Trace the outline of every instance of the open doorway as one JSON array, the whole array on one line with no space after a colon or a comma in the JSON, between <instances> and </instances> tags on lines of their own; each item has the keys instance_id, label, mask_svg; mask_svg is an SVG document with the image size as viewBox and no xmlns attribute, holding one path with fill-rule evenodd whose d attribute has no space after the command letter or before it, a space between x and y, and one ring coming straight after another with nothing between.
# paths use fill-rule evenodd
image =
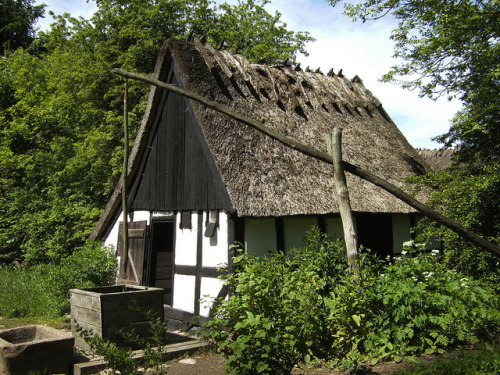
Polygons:
<instances>
[{"instance_id":1,"label":"open doorway","mask_svg":"<svg viewBox=\"0 0 500 375\"><path fill-rule=\"evenodd\" d=\"M161 288L164 288L163 303L172 306L173 278L174 250L174 221L152 221L152 265L150 280L150 285Z\"/></svg>"},{"instance_id":2,"label":"open doorway","mask_svg":"<svg viewBox=\"0 0 500 375\"><path fill-rule=\"evenodd\" d=\"M384 259L388 256L392 257L393 251L392 218L390 214L356 214L356 225L358 233L358 242L366 248L370 249L374 252L382 259Z\"/></svg>"}]
</instances>

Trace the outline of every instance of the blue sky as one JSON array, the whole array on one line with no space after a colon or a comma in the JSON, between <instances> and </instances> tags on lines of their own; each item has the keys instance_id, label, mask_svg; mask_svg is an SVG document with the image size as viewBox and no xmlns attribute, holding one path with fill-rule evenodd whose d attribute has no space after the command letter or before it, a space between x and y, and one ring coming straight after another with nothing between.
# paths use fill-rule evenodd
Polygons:
<instances>
[{"instance_id":1,"label":"blue sky","mask_svg":"<svg viewBox=\"0 0 500 375\"><path fill-rule=\"evenodd\" d=\"M389 39L391 31L396 27L396 23L389 18L367 23L353 23L346 17L342 15L342 5L332 9L326 0L272 0L266 7L269 12L279 11L282 15L282 19L293 31L309 31L316 41L307 45L309 56L299 56L298 60L303 67L309 66L314 69L320 67L324 73L332 68L336 71L342 68L344 75L350 78L357 74L363 81L365 86L382 102L384 107L406 137L414 147L436 148L440 146L429 139L448 131L453 115L461 108L457 101L450 102L444 98L435 101L425 98L419 98L417 92L405 90L396 85L377 81L396 62L392 57L393 51L393 42ZM67 12L74 16L90 17L96 8L94 1L76 0L46 0L37 2L47 4L46 17L40 24L41 29L49 28L51 21L47 11L51 10L58 15ZM238 0L226 0L230 3L236 3ZM218 4L224 2L217 0Z\"/></svg>"}]
</instances>

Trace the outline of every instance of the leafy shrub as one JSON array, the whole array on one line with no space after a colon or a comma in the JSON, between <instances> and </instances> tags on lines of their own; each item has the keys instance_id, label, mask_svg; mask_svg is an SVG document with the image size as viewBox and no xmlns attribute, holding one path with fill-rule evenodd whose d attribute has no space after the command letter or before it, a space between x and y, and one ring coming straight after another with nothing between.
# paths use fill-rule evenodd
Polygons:
<instances>
[{"instance_id":1,"label":"leafy shrub","mask_svg":"<svg viewBox=\"0 0 500 375\"><path fill-rule=\"evenodd\" d=\"M57 309L57 314L61 315L70 312L69 293L69 289L78 288L86 288L100 286L113 285L116 272L117 262L113 251L109 248L105 247L99 242L89 242L80 250L75 252L67 258L63 259L59 265L42 265L36 266L47 274L47 286L51 294L51 298Z\"/></svg>"},{"instance_id":2,"label":"leafy shrub","mask_svg":"<svg viewBox=\"0 0 500 375\"><path fill-rule=\"evenodd\" d=\"M405 356L426 352L439 352L445 347L478 340L492 341L498 335L500 320L500 301L494 291L457 272L448 270L431 255L397 258L393 265L376 260L368 253L361 254L358 266L360 274L359 278L347 270L344 247L338 242L331 242L315 228L306 236L306 246L287 255L276 253L260 259L243 253L233 259L237 272L222 277L234 293L227 301L220 301L213 320L207 324L210 339L214 341L225 358L227 369L234 374L288 374L296 364L317 358L329 360L336 366L347 369L356 367L367 360L393 359L400 360Z\"/></svg>"},{"instance_id":3,"label":"leafy shrub","mask_svg":"<svg viewBox=\"0 0 500 375\"><path fill-rule=\"evenodd\" d=\"M69 297L69 289L108 285L113 284L117 260L109 248L103 247L101 243L89 243L83 249L75 252L57 265L44 264L25 269L0 268L0 275L0 315L7 317L57 317L69 312L70 308Z\"/></svg>"},{"instance_id":4,"label":"leafy shrub","mask_svg":"<svg viewBox=\"0 0 500 375\"><path fill-rule=\"evenodd\" d=\"M428 174L410 180L432 189L432 194L428 203L432 207L437 209L447 217L459 223L485 239L498 246L500 242L500 164L479 162L470 164L458 165L451 169ZM421 242L428 242L438 237L443 244L444 252L443 262L449 267L457 270L466 275L489 282L492 287L500 288L500 263L497 257L461 238L458 234L443 226L436 225L432 220L425 218L418 223L423 232L417 239Z\"/></svg>"},{"instance_id":5,"label":"leafy shrub","mask_svg":"<svg viewBox=\"0 0 500 375\"><path fill-rule=\"evenodd\" d=\"M438 262L437 256L421 254L416 257L405 256L396 259L396 263L384 265L377 277L370 282L370 287L366 289L372 313L367 324L369 332L364 341L364 350L375 358L383 358L387 356L400 360L403 355L425 352L441 352L443 348L469 341L487 340L491 341L498 332L500 321L500 305L498 297L495 293L474 280L447 268Z\"/></svg>"},{"instance_id":6,"label":"leafy shrub","mask_svg":"<svg viewBox=\"0 0 500 375\"><path fill-rule=\"evenodd\" d=\"M316 228L307 235L305 249L295 249L291 254L274 253L261 259L244 253L233 260L238 272L223 276L226 282L234 292L233 296L219 305L214 319L207 324L212 339L226 359L227 369L236 374L253 374L257 372L267 374L289 374L295 365L303 361L307 362L316 356L326 356L338 338L332 334L332 328L337 328L335 318L329 318L330 310L324 307L332 302L329 294L335 294L335 282L345 276L344 248L326 239Z\"/></svg>"}]
</instances>

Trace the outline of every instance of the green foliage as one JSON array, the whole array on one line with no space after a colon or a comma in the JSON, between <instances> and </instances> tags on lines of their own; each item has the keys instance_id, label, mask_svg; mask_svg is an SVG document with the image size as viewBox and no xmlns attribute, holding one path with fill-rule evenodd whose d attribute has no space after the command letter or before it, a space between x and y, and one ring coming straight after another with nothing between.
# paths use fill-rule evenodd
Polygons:
<instances>
[{"instance_id":1,"label":"green foliage","mask_svg":"<svg viewBox=\"0 0 500 375\"><path fill-rule=\"evenodd\" d=\"M45 5L34 5L35 0L2 0L0 8L0 48L1 56L10 50L15 50L20 47L27 48L35 38L35 25L38 18L43 17Z\"/></svg>"},{"instance_id":2,"label":"green foliage","mask_svg":"<svg viewBox=\"0 0 500 375\"><path fill-rule=\"evenodd\" d=\"M55 315L49 294L45 287L48 279L37 270L20 270L13 268L0 268L0 294L3 296L0 299L0 315L7 318L42 317L50 317Z\"/></svg>"},{"instance_id":3,"label":"green foliage","mask_svg":"<svg viewBox=\"0 0 500 375\"><path fill-rule=\"evenodd\" d=\"M118 345L93 333L93 332L77 327L78 332L84 339L90 347L93 352L104 357L105 362L110 369L112 374L118 374L137 375L145 373L145 370L151 369L153 374L166 374L165 365L165 357L164 346L166 342L166 336L167 328L163 317L159 317L150 311L147 314L150 326L149 328L150 338L140 338L133 330L130 332L120 332L128 339L143 348L143 357L141 361L134 360L132 348Z\"/></svg>"},{"instance_id":4,"label":"green foliage","mask_svg":"<svg viewBox=\"0 0 500 375\"><path fill-rule=\"evenodd\" d=\"M286 29L286 25L280 19L281 15L278 11L273 15L269 14L263 7L271 1L267 0L239 0L238 5L231 5L224 3L219 8L223 12L219 20L209 30L208 35L213 42L224 40L235 52L244 54L250 61L263 61L269 64L282 62L288 59L293 62L298 51L306 55L305 43L312 40L308 32L294 32Z\"/></svg>"},{"instance_id":5,"label":"green foliage","mask_svg":"<svg viewBox=\"0 0 500 375\"><path fill-rule=\"evenodd\" d=\"M427 365L423 365L400 372L401 375L487 375L500 373L500 351L497 345L492 350L484 348L472 353L462 352L449 358L445 359L440 358Z\"/></svg>"},{"instance_id":6,"label":"green foliage","mask_svg":"<svg viewBox=\"0 0 500 375\"><path fill-rule=\"evenodd\" d=\"M265 12L265 0L251 0L218 8L208 0L143 1L135 0L97 0L98 9L90 20L77 19L67 14L55 16L50 31L42 32L28 50L19 49L0 59L0 263L7 263L17 259L32 264L60 261L85 242L103 210L122 170L123 80L112 73L112 68L119 67L147 74L152 72L161 46L168 38L185 37L192 28L199 36L207 32L210 41L218 43L224 35L227 44L247 53L254 59L264 58L269 62L278 62L290 57L292 61L298 52L304 52L304 44L311 39L307 33L295 33L286 29L278 14L272 16ZM149 87L139 82L129 82L129 144L132 145L145 109Z\"/></svg>"},{"instance_id":7,"label":"green foliage","mask_svg":"<svg viewBox=\"0 0 500 375\"><path fill-rule=\"evenodd\" d=\"M477 281L455 271L447 269L444 265L439 263L437 255L420 255L415 257L405 256L396 260L395 264L384 265L380 270L380 274L366 289L370 302L372 314L368 319L369 332L364 341L365 353L373 353L374 358L391 358L402 359L404 355L426 352L426 353L441 352L443 348L457 345L470 341L475 342L481 340L492 342L500 327L499 300L497 294Z\"/></svg>"},{"instance_id":8,"label":"green foliage","mask_svg":"<svg viewBox=\"0 0 500 375\"><path fill-rule=\"evenodd\" d=\"M47 276L47 281L45 287L49 289L52 303L55 304L56 314L60 315L70 313L69 289L80 288L87 288L99 286L113 285L116 274L117 260L111 248L102 246L100 242L88 242L85 247L62 260L60 264L56 265L39 265L35 267Z\"/></svg>"},{"instance_id":9,"label":"green foliage","mask_svg":"<svg viewBox=\"0 0 500 375\"><path fill-rule=\"evenodd\" d=\"M207 324L210 331L210 338L214 341L225 358L228 371L237 374L252 374L256 372L267 374L288 374L299 362L311 360L316 353L326 351L333 342L333 337L328 334L327 317L328 312L319 308L323 303L323 295L328 294L333 282L337 278L337 260L341 258L336 247L332 243L320 240L321 236L317 230L308 236L306 249L297 249L289 256L279 253L272 254L262 259L245 254L237 256L232 260L239 272L225 275L224 279L234 292L229 300L221 302L213 320Z\"/></svg>"},{"instance_id":10,"label":"green foliage","mask_svg":"<svg viewBox=\"0 0 500 375\"><path fill-rule=\"evenodd\" d=\"M114 281L116 266L116 258L109 248L105 248L99 243L88 243L82 250L75 252L64 260L58 265L40 265L25 269L0 268L0 293L2 297L0 301L0 315L6 317L58 317L70 312L69 289L111 285Z\"/></svg>"},{"instance_id":11,"label":"green foliage","mask_svg":"<svg viewBox=\"0 0 500 375\"><path fill-rule=\"evenodd\" d=\"M122 347L89 331L78 328L78 332L94 352L104 357L104 361L111 370L112 375L120 374L135 375L139 375L138 364L133 358L133 352L131 348L127 347Z\"/></svg>"},{"instance_id":12,"label":"green foliage","mask_svg":"<svg viewBox=\"0 0 500 375\"><path fill-rule=\"evenodd\" d=\"M459 168L437 172L423 177L418 178L413 181L434 190L428 203L432 207L441 211L444 215L466 227L494 244L500 245L500 164L490 164L472 171L468 168ZM427 242L437 237L442 241L444 249L444 262L449 268L457 270L467 275L487 281L493 286L498 287L500 279L500 262L495 256L463 240L454 232L442 226L437 226L426 219L421 221L419 225L423 230L422 235L418 238L419 242Z\"/></svg>"},{"instance_id":13,"label":"green foliage","mask_svg":"<svg viewBox=\"0 0 500 375\"><path fill-rule=\"evenodd\" d=\"M500 302L496 293L473 279L455 271L450 271L432 255L405 256L392 265L376 260L369 254L361 254L358 266L360 273L358 277L348 270L342 244L329 241L317 228L308 233L305 249L295 249L291 255L273 254L262 259L243 254L234 258L237 272L223 277L234 293L229 300L219 302L214 319L207 324L209 335L225 358L228 371L238 374L260 373L269 374L287 374L299 363L317 359L326 360L343 369L353 369L370 359L374 362L391 359L399 361L420 353L441 352L444 348L477 341L494 341L500 331Z\"/></svg>"}]
</instances>

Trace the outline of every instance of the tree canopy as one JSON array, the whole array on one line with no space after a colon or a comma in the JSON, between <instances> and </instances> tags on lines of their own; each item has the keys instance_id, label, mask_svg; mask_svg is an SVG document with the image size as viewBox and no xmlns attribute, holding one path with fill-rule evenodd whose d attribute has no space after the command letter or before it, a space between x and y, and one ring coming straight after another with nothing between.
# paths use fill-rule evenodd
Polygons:
<instances>
[{"instance_id":1,"label":"tree canopy","mask_svg":"<svg viewBox=\"0 0 500 375\"><path fill-rule=\"evenodd\" d=\"M8 50L15 50L20 47L27 48L35 38L36 31L35 25L38 18L43 17L45 5L34 5L34 0L3 0L0 4L0 51L2 55Z\"/></svg>"},{"instance_id":2,"label":"tree canopy","mask_svg":"<svg viewBox=\"0 0 500 375\"><path fill-rule=\"evenodd\" d=\"M225 44L249 55L255 60L263 58L272 63L295 58L297 53L304 52L305 43L312 39L307 32L292 32L281 22L279 14L271 15L264 8L266 0L244 0L235 5L215 6L213 2L206 0L97 0L98 9L90 19L75 18L68 14L56 15L49 31L39 33L31 44L0 58L0 262L9 262L16 258L24 259L29 262L57 262L83 244L100 215L120 175L122 161L123 81L111 72L114 67L152 74L160 47L169 37L185 38L192 29L198 35L206 35L214 44L225 38ZM139 127L146 105L149 88L140 83L129 82L129 120L131 145Z\"/></svg>"}]
</instances>

